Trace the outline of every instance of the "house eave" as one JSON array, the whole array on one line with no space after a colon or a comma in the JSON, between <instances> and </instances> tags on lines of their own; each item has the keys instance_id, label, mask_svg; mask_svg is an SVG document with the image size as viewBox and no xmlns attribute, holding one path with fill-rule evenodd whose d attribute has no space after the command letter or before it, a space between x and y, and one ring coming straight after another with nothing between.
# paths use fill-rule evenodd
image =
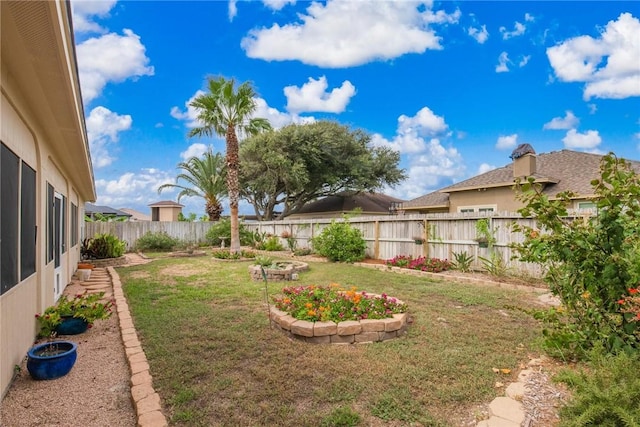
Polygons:
<instances>
[{"instance_id":1,"label":"house eave","mask_svg":"<svg viewBox=\"0 0 640 427\"><path fill-rule=\"evenodd\" d=\"M505 182L476 185L463 187L453 188L446 188L438 191L441 193L447 194L457 192L469 191L480 190L491 188L512 187L516 184L515 180ZM560 181L558 179L550 178L544 177L546 178L536 178L534 183L547 184L556 184Z\"/></svg>"}]
</instances>

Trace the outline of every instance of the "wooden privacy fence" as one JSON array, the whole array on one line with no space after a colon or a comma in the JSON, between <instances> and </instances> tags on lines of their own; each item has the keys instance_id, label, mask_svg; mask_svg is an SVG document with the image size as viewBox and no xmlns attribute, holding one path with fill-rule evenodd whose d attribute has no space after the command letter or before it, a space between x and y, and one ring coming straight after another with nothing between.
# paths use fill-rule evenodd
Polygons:
<instances>
[{"instance_id":1,"label":"wooden privacy fence","mask_svg":"<svg viewBox=\"0 0 640 427\"><path fill-rule=\"evenodd\" d=\"M490 249L480 247L476 241L476 222L481 218L487 218L496 240L492 249L493 253L501 257L507 267L513 271L538 277L541 271L539 266L510 259L515 254L509 245L523 241L523 234L512 232L512 225L516 223L533 227L536 223L533 219L523 218L517 213L465 213L463 214L437 214L359 217L350 218L351 225L361 231L367 244L367 256L376 259L389 259L399 255L423 256L434 258L454 260L454 253L465 252L473 258L473 266L480 269L483 265L479 257L489 258L491 254ZM158 222L143 221L139 222L85 222L85 236L92 236L97 233L112 233L128 243L128 248L134 248L136 240L148 232L165 232L173 237L189 243L204 243L206 233L212 225L207 222ZM296 239L298 248L311 247L311 239L321 233L322 229L331 223L331 219L285 219L280 221L248 222L243 224L248 230L280 236L285 230ZM280 238L282 243L286 248L286 239Z\"/></svg>"}]
</instances>

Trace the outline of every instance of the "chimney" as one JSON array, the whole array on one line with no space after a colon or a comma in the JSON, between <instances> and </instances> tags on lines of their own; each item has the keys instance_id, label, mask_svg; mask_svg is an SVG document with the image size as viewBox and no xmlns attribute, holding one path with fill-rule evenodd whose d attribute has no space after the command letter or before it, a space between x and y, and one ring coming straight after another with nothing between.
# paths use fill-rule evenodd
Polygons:
<instances>
[{"instance_id":1,"label":"chimney","mask_svg":"<svg viewBox=\"0 0 640 427\"><path fill-rule=\"evenodd\" d=\"M535 150L528 144L520 144L512 153L510 157L513 159L513 172L514 178L521 178L531 176L536 173L536 158Z\"/></svg>"}]
</instances>

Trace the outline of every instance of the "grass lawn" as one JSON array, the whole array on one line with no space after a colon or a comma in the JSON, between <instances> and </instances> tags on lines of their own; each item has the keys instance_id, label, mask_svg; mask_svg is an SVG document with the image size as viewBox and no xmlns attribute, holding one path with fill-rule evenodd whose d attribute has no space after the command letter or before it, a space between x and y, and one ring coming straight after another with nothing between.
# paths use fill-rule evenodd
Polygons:
<instances>
[{"instance_id":1,"label":"grass lawn","mask_svg":"<svg viewBox=\"0 0 640 427\"><path fill-rule=\"evenodd\" d=\"M405 337L381 343L357 345L315 345L291 340L269 327L264 282L251 282L247 268L250 262L225 263L213 261L208 257L160 259L146 265L118 269L137 330L151 367L154 383L172 425L207 426L339 426L343 425L382 426L458 426L472 419L479 408L504 391L494 387L496 381L507 383L514 380L521 363L538 352L535 343L540 334L539 323L517 308L530 308L534 297L527 293L501 289L448 283L341 264L311 263L309 272L301 273L299 282L268 283L269 295L275 295L285 285L326 285L332 282L374 293L386 293L407 303L414 321ZM511 374L495 374L492 368L510 368Z\"/></svg>"}]
</instances>

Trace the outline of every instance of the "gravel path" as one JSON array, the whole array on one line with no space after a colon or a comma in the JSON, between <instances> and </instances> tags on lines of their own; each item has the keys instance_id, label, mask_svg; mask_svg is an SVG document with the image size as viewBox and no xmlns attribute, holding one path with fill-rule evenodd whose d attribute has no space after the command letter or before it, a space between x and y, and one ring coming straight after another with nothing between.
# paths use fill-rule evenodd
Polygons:
<instances>
[{"instance_id":1,"label":"gravel path","mask_svg":"<svg viewBox=\"0 0 640 427\"><path fill-rule=\"evenodd\" d=\"M108 319L96 321L92 328L83 334L60 337L78 343L77 360L69 374L56 380L44 381L36 381L31 378L26 368L26 359L22 364L19 372L2 402L0 409L0 426L7 427L53 426L62 427L128 427L135 426L137 422L136 413L132 403L130 389L130 375L116 313ZM73 281L64 292L71 295L82 289L78 281Z\"/></svg>"}]
</instances>

